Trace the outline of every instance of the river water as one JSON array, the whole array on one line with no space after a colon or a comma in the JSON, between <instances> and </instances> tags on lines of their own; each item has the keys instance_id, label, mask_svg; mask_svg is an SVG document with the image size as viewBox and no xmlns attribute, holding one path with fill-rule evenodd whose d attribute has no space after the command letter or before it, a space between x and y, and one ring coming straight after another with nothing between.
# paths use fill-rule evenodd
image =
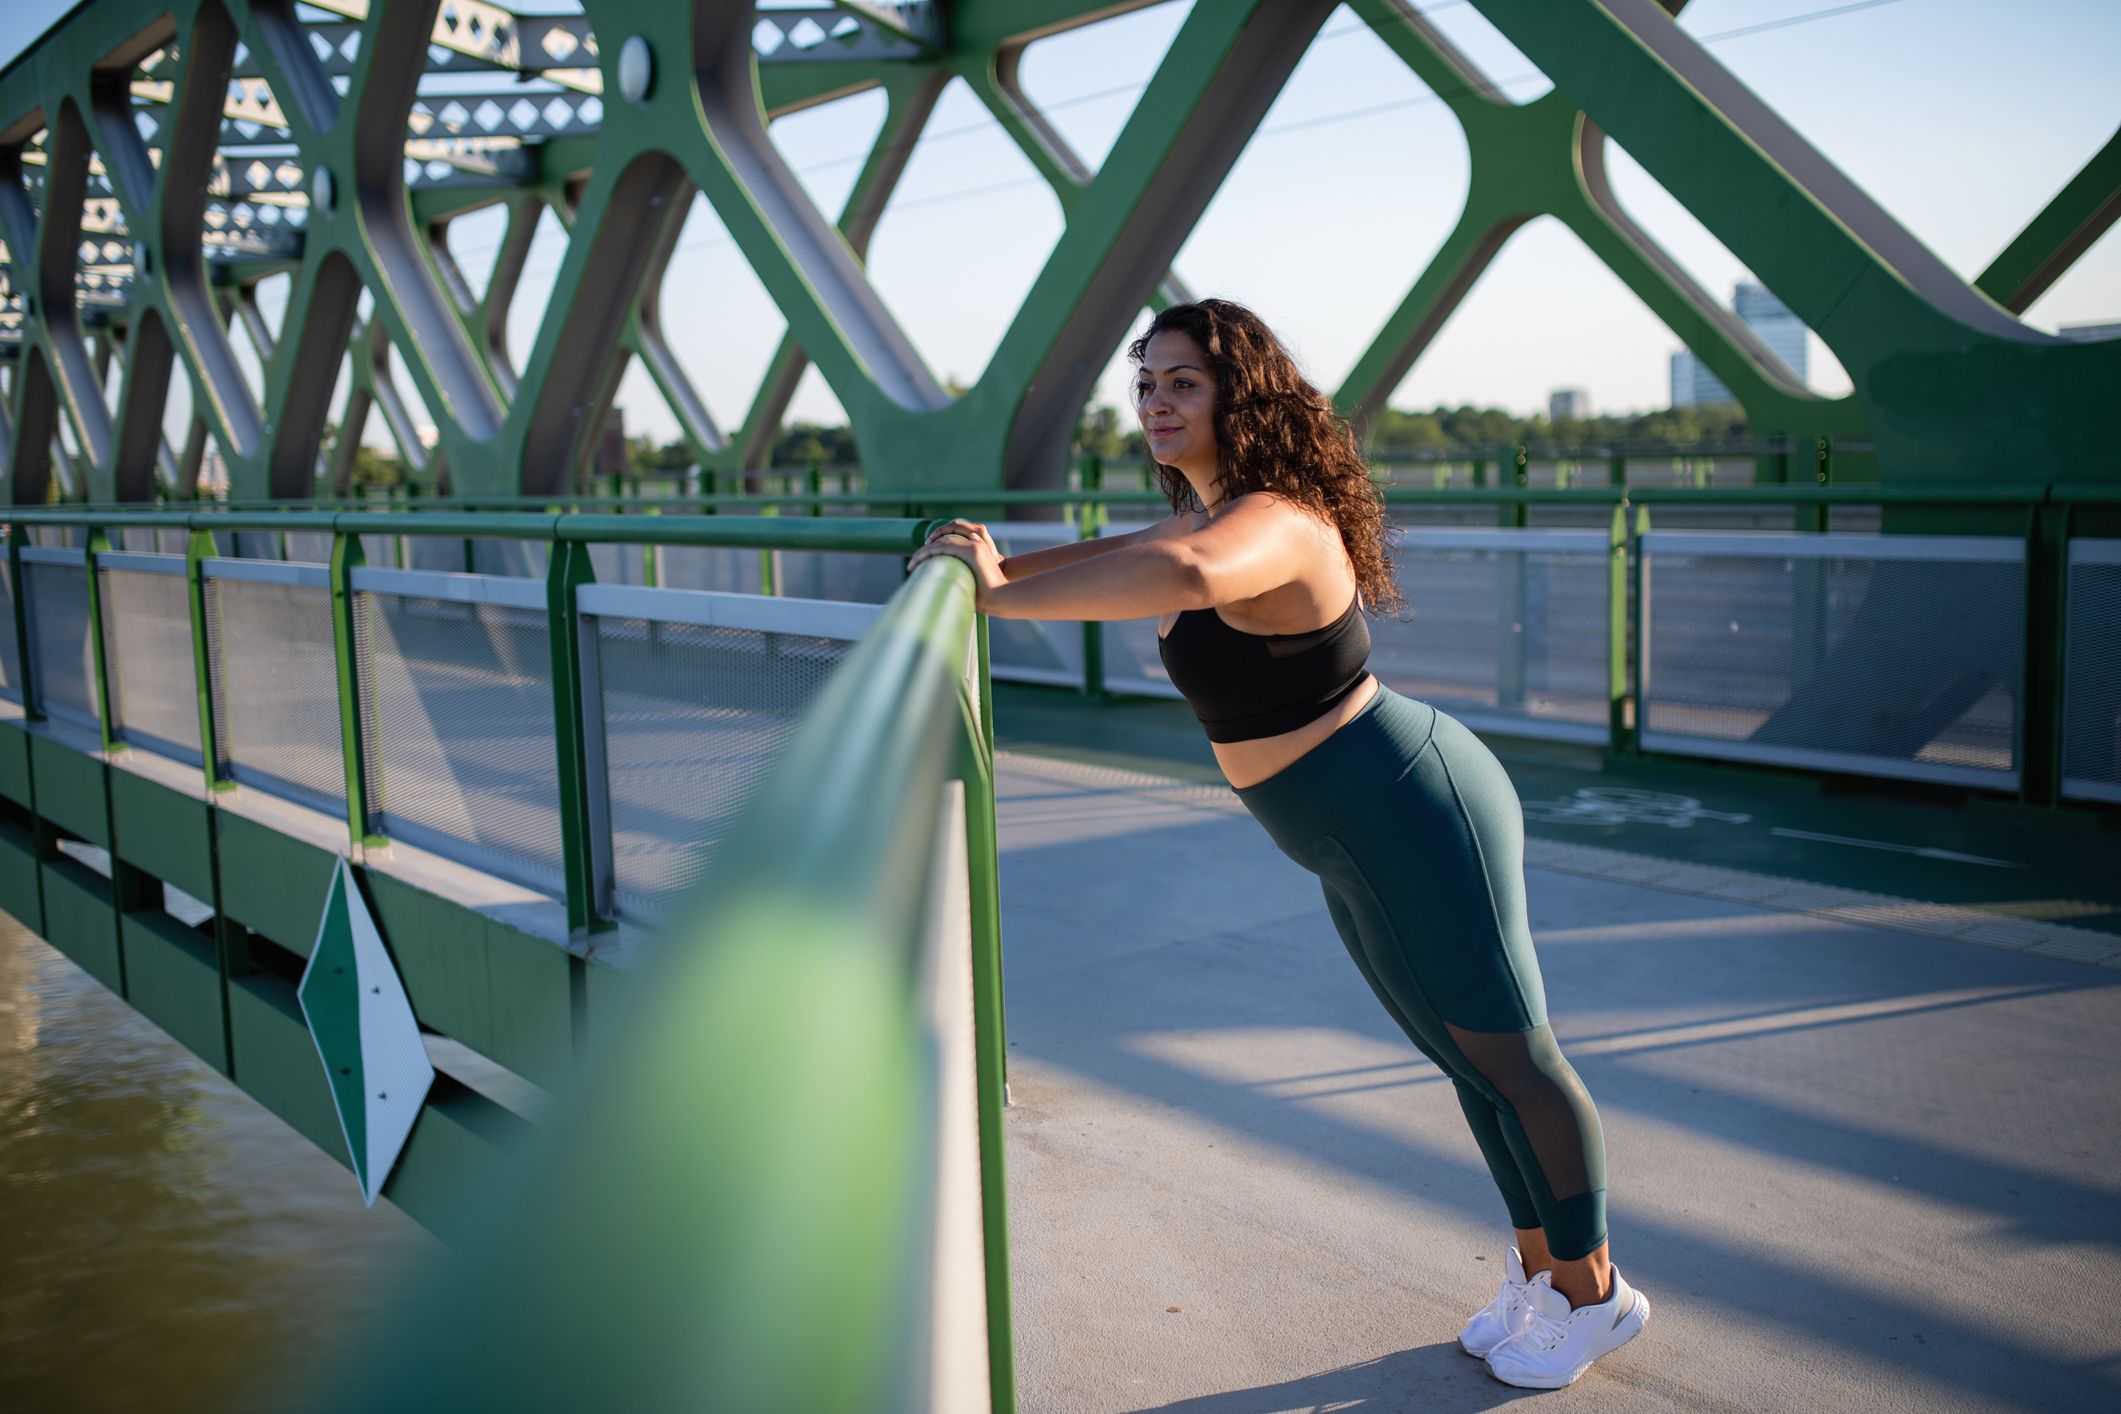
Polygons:
<instances>
[{"instance_id":1,"label":"river water","mask_svg":"<svg viewBox=\"0 0 2121 1414\"><path fill-rule=\"evenodd\" d=\"M366 1210L350 1171L321 1152L11 918L0 912L0 1412L32 1414L300 1409L309 1402L297 1392L322 1365L358 1350L404 1287L410 1270L440 1249L431 1236L385 1202Z\"/></svg>"}]
</instances>

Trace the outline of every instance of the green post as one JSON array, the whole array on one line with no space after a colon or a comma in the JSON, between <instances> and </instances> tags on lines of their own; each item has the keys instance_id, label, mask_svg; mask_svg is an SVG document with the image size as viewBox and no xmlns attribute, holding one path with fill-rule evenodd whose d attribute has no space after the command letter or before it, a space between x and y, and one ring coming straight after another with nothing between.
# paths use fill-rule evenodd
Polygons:
<instances>
[{"instance_id":1,"label":"green post","mask_svg":"<svg viewBox=\"0 0 2121 1414\"><path fill-rule=\"evenodd\" d=\"M1830 484L1832 455L1831 439L1827 436L1822 435L1817 438L1816 447L1816 482L1821 485Z\"/></svg>"},{"instance_id":2,"label":"green post","mask_svg":"<svg viewBox=\"0 0 2121 1414\"><path fill-rule=\"evenodd\" d=\"M991 1409L1012 1412L1016 1407L1003 1116L1007 1098L1006 1054L996 815L991 746L983 739L990 730L991 715L983 707L978 730L968 730L961 744L959 774L964 787L966 859L969 899L978 1137ZM980 689L984 700L987 681L983 651ZM980 619L983 650L985 617Z\"/></svg>"},{"instance_id":3,"label":"green post","mask_svg":"<svg viewBox=\"0 0 2121 1414\"><path fill-rule=\"evenodd\" d=\"M565 903L570 935L578 936L605 928L596 911L594 863L590 831L585 712L593 707L582 700L580 620L575 611L576 588L595 581L587 544L556 540L552 545L547 580Z\"/></svg>"},{"instance_id":4,"label":"green post","mask_svg":"<svg viewBox=\"0 0 2121 1414\"><path fill-rule=\"evenodd\" d=\"M1608 750L1613 755L1628 755L1631 748L1628 730L1629 711L1628 644L1629 547L1627 502L1623 501L1614 507L1609 522L1608 579L1608 667L1609 719Z\"/></svg>"},{"instance_id":5,"label":"green post","mask_svg":"<svg viewBox=\"0 0 2121 1414\"><path fill-rule=\"evenodd\" d=\"M30 652L30 612L28 608L28 591L25 587L21 570L21 544L30 532L30 527L8 526L6 540L6 568L9 583L15 584L15 666L21 669L21 714L29 721L45 721L45 709L36 690L36 655Z\"/></svg>"},{"instance_id":6,"label":"green post","mask_svg":"<svg viewBox=\"0 0 2121 1414\"><path fill-rule=\"evenodd\" d=\"M1624 452L1614 451L1607 457L1607 484L1613 486L1624 486L1626 482L1626 457Z\"/></svg>"},{"instance_id":7,"label":"green post","mask_svg":"<svg viewBox=\"0 0 2121 1414\"><path fill-rule=\"evenodd\" d=\"M823 494L823 475L821 465L813 460L806 466L805 481L808 495L812 498L809 505L808 514L813 517L821 517L823 513L823 504L818 498Z\"/></svg>"},{"instance_id":8,"label":"green post","mask_svg":"<svg viewBox=\"0 0 2121 1414\"><path fill-rule=\"evenodd\" d=\"M360 708L358 655L359 649L355 618L355 596L351 584L352 572L365 563L358 535L335 532L329 557L330 594L345 776L346 805L350 839L359 850L388 843L373 831L369 816L368 769Z\"/></svg>"},{"instance_id":9,"label":"green post","mask_svg":"<svg viewBox=\"0 0 2121 1414\"><path fill-rule=\"evenodd\" d=\"M1633 638L1632 671L1630 690L1632 709L1629 739L1630 754L1638 755L1642 753L1641 739L1644 728L1646 711L1645 692L1649 677L1648 602L1651 586L1641 540L1650 532L1650 510L1647 504L1636 507L1634 520L1632 578L1632 618Z\"/></svg>"},{"instance_id":10,"label":"green post","mask_svg":"<svg viewBox=\"0 0 2121 1414\"><path fill-rule=\"evenodd\" d=\"M2054 805L2059 794L2062 696L2067 606L2067 548L2071 525L2070 506L2046 504L2033 507L2028 523L2025 575L2024 679L2019 704L2018 753L2021 777L2020 800L2031 805Z\"/></svg>"},{"instance_id":11,"label":"green post","mask_svg":"<svg viewBox=\"0 0 2121 1414\"><path fill-rule=\"evenodd\" d=\"M778 597L778 587L779 551L769 548L759 550L759 567L761 594L770 597ZM781 507L770 505L758 509L761 516L778 516Z\"/></svg>"},{"instance_id":12,"label":"green post","mask_svg":"<svg viewBox=\"0 0 2121 1414\"><path fill-rule=\"evenodd\" d=\"M98 556L112 550L106 526L90 526L84 559L87 578L89 622L95 694L101 744L107 754L124 748L113 734L108 653L98 561Z\"/></svg>"},{"instance_id":13,"label":"green post","mask_svg":"<svg viewBox=\"0 0 2121 1414\"><path fill-rule=\"evenodd\" d=\"M643 584L648 587L660 587L661 579L661 560L662 546L658 543L649 543L643 547ZM664 509L659 506L647 506L642 513L649 515L661 515Z\"/></svg>"},{"instance_id":14,"label":"green post","mask_svg":"<svg viewBox=\"0 0 2121 1414\"><path fill-rule=\"evenodd\" d=\"M187 536L186 573L204 784L209 794L233 789L233 782L223 780L219 774L218 734L212 689L211 648L204 562L217 554L211 532L193 529Z\"/></svg>"}]
</instances>

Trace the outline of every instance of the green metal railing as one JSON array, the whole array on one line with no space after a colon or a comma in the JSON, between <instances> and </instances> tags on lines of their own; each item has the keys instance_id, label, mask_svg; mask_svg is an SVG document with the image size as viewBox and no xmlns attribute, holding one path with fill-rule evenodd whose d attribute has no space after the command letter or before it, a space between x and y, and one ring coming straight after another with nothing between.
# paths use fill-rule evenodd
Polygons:
<instances>
[{"instance_id":1,"label":"green metal railing","mask_svg":"<svg viewBox=\"0 0 2121 1414\"><path fill-rule=\"evenodd\" d=\"M848 1410L913 1407L914 1393L964 1373L951 1362L984 1363L992 1408L1014 1408L1001 1144L1001 1010L988 711L966 688L961 664L977 629L969 572L937 563L919 569L818 701L740 830L697 914L676 926L644 1005L546 1143L522 1193L401 1321L380 1372L345 1397L341 1408L581 1407ZM908 1002L935 953L922 940L940 848L962 827L971 892L976 1027L986 1349L971 1352L923 1326L918 1288L945 1215L930 1211L932 1137L950 1118L937 1112L934 1059ZM953 818L953 786L963 788L963 823Z\"/></svg>"},{"instance_id":2,"label":"green metal railing","mask_svg":"<svg viewBox=\"0 0 2121 1414\"><path fill-rule=\"evenodd\" d=\"M1015 1407L1001 1126L1004 1054L991 713L984 628L965 566L938 560L911 574L823 690L687 911L670 924L620 1020L600 1019L576 1095L515 1166L521 1189L468 1205L492 1214L446 1234L468 1250L410 1303L417 1312L352 1408L583 1407L871 1409L909 1404L914 1393L976 1376L974 1398ZM540 540L550 546L548 587L568 922L578 942L615 924L597 915L589 878L582 689L573 592L591 579L588 546L640 544L907 554L925 539L922 520L348 512L110 511L0 510L13 566L24 716L41 718L19 565L31 528L86 531L88 577L121 528L183 531L207 794L218 794L203 571L219 533L280 531L327 534L351 854L381 843L366 816L360 677L350 598L364 534ZM100 596L89 603L106 753L128 750L113 738Z\"/></svg>"}]
</instances>

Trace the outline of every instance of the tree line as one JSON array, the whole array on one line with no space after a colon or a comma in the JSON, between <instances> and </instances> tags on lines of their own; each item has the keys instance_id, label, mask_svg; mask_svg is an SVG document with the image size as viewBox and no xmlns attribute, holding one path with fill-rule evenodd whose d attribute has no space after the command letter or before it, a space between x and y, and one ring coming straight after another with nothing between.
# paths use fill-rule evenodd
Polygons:
<instances>
[{"instance_id":1,"label":"tree line","mask_svg":"<svg viewBox=\"0 0 2121 1414\"><path fill-rule=\"evenodd\" d=\"M1520 444L1586 446L1647 443L1704 446L1745 442L1752 432L1743 411L1736 404L1709 404L1636 413L1558 419L1466 405L1419 411L1386 408L1372 419L1364 443L1371 456L1452 448L1490 448ZM851 427L798 421L785 426L772 444L768 463L776 468L859 465L859 453ZM1139 460L1144 454L1143 439L1132 419L1106 403L1084 409L1072 445L1075 455L1094 455L1113 462ZM684 439L661 442L649 436L634 436L623 441L623 465L615 464L619 452L608 448L598 472L664 477L692 469L697 459ZM357 489L393 487L405 480L398 457L365 444L356 450L352 478Z\"/></svg>"}]
</instances>

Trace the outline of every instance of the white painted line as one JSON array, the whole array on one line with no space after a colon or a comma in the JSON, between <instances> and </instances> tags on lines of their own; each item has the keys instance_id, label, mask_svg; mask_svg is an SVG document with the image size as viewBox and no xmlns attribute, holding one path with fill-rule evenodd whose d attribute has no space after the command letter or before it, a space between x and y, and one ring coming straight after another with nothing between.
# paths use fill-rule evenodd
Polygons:
<instances>
[{"instance_id":1,"label":"white painted line","mask_svg":"<svg viewBox=\"0 0 2121 1414\"><path fill-rule=\"evenodd\" d=\"M1777 836L1891 851L1946 861L2021 870L2030 867L2019 863L1929 847L1922 847L1778 827L1772 827L1770 833Z\"/></svg>"}]
</instances>

